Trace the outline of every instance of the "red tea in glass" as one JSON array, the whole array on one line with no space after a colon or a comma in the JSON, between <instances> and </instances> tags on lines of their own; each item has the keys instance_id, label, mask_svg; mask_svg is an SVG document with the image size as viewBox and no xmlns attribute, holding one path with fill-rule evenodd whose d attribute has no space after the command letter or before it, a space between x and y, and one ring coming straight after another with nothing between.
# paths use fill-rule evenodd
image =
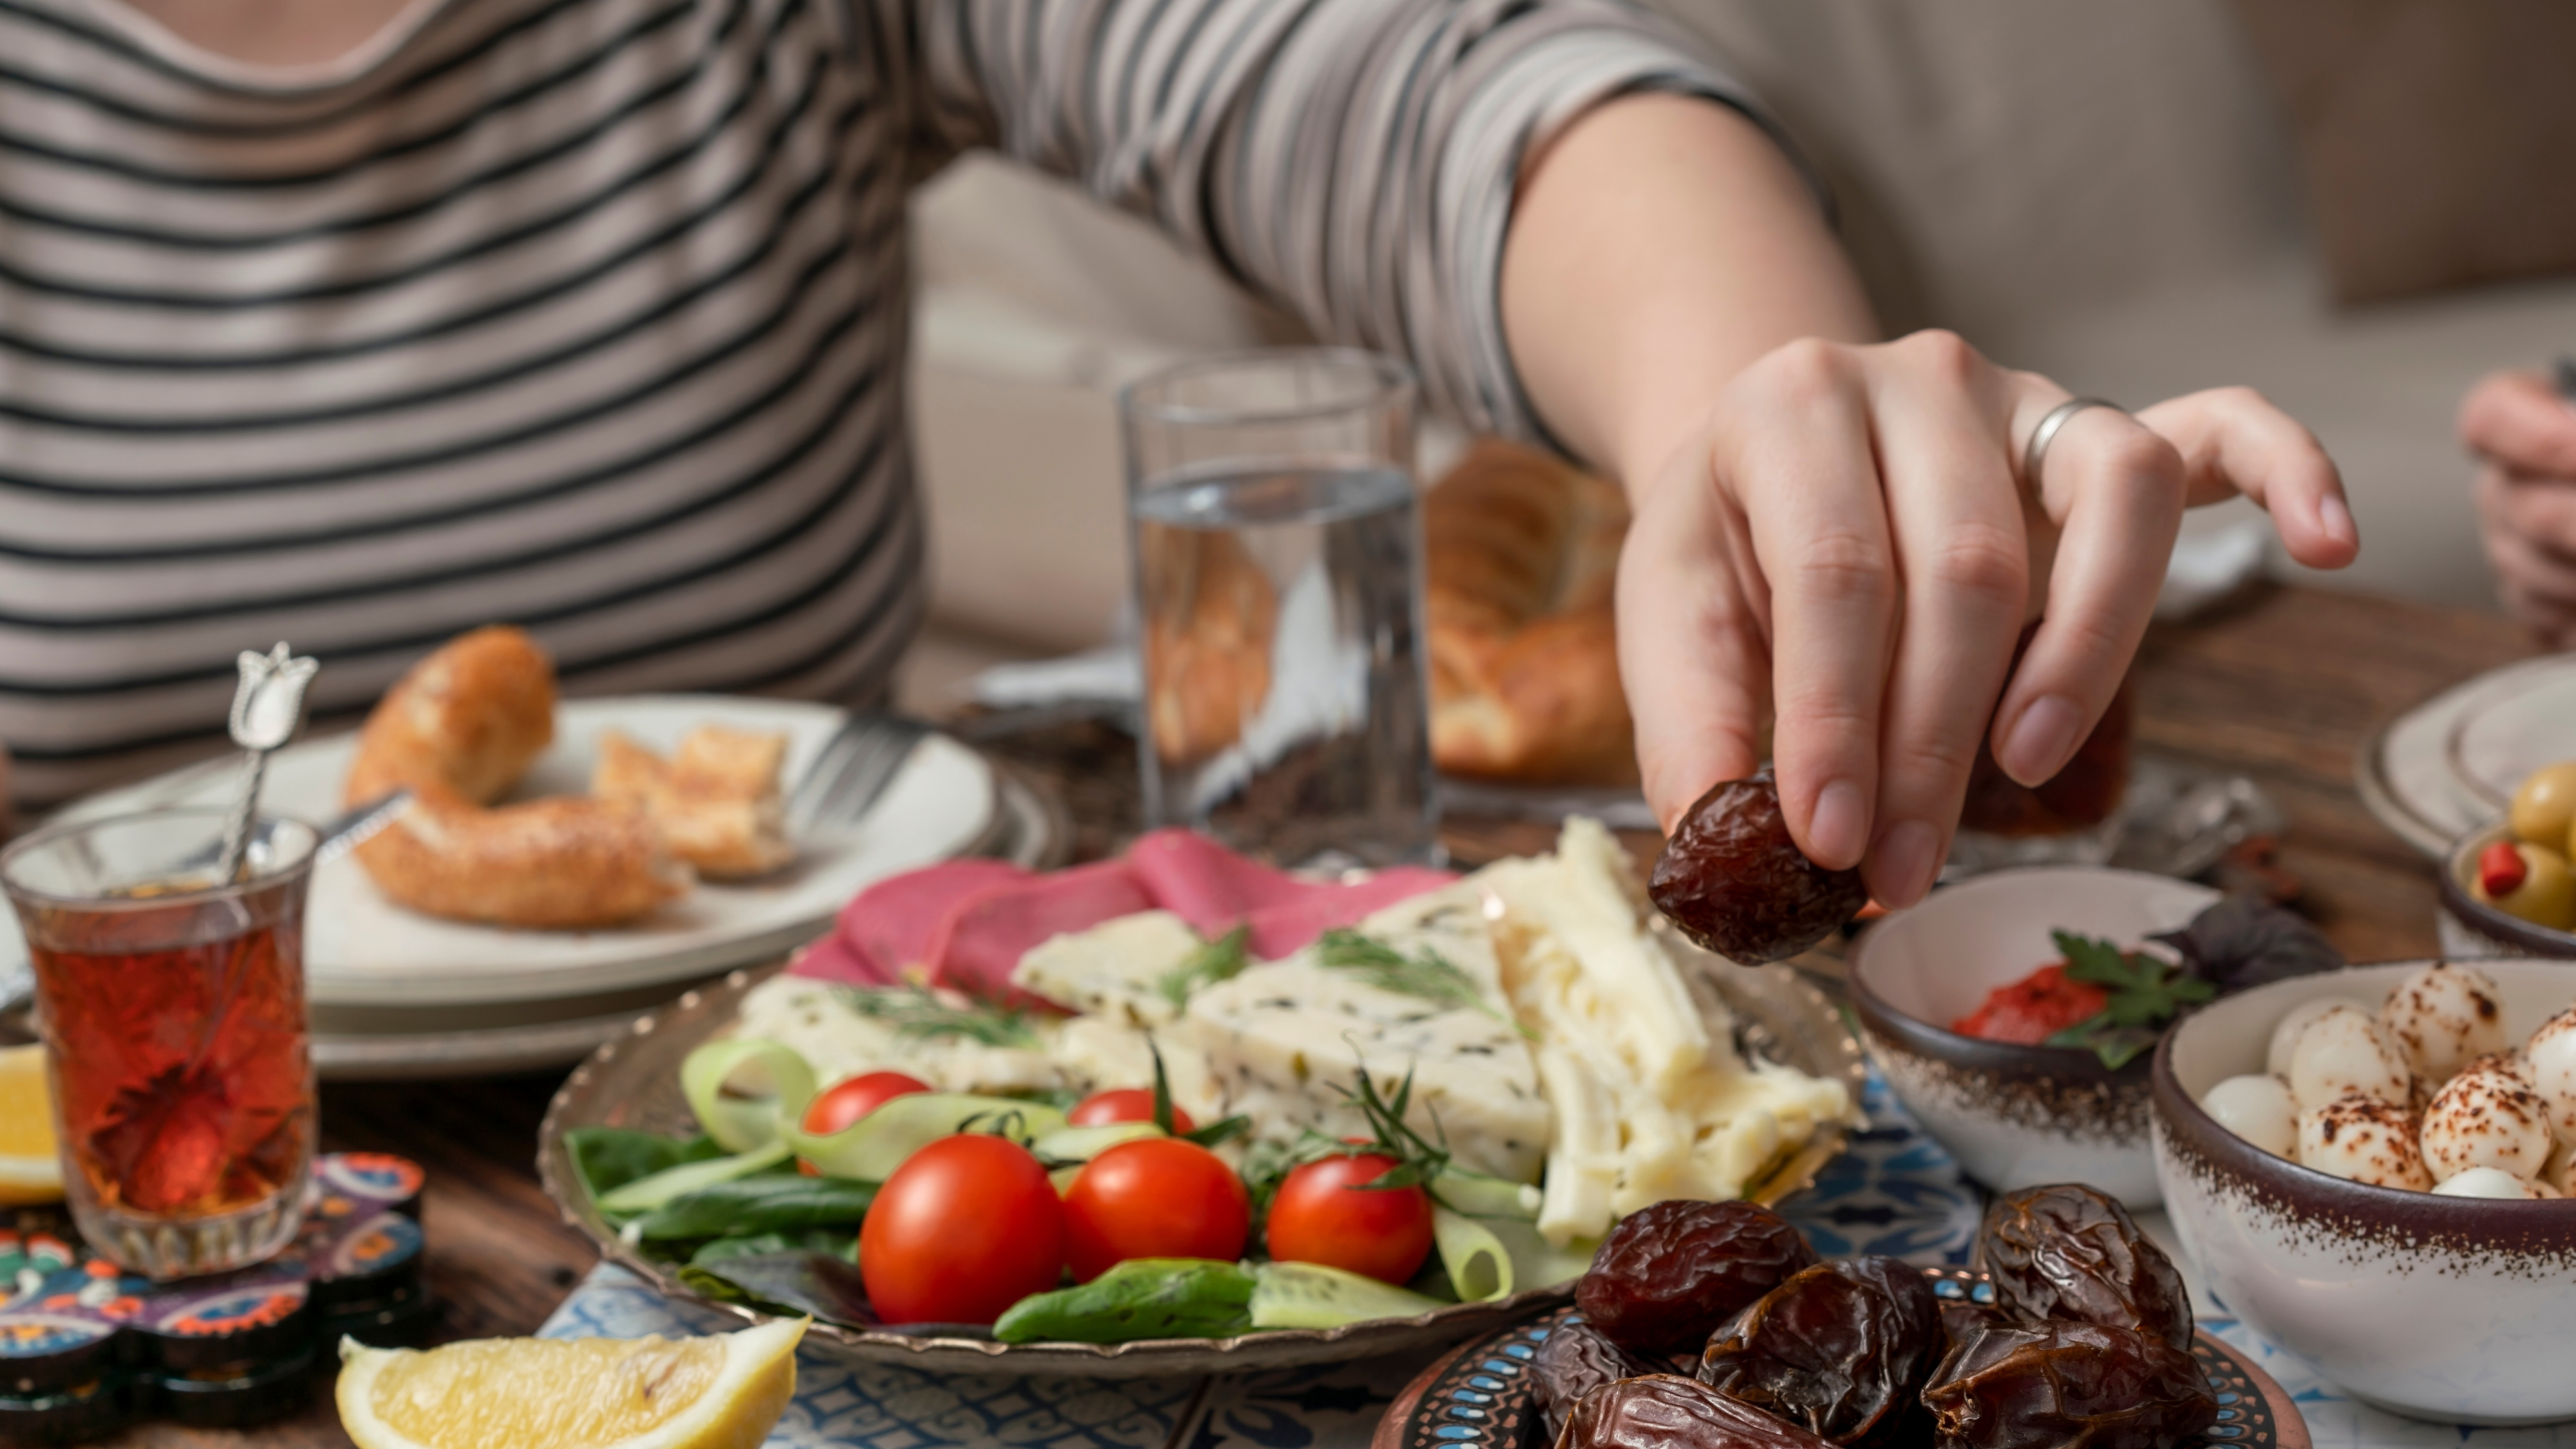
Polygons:
<instances>
[{"instance_id":1,"label":"red tea in glass","mask_svg":"<svg viewBox=\"0 0 2576 1449\"><path fill-rule=\"evenodd\" d=\"M221 811L173 811L48 829L0 854L0 872L29 938L68 1195L79 1227L93 1247L131 1269L161 1278L219 1271L273 1255L295 1232L316 1131L303 985L301 933L314 832L294 822L262 822L242 881L219 887L198 855L222 831Z\"/></svg>"}]
</instances>

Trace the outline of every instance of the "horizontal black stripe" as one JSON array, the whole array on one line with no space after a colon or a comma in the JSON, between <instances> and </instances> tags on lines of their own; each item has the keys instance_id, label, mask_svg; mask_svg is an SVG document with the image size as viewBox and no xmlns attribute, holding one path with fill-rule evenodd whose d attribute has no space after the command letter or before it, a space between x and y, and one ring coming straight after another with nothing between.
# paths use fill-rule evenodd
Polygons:
<instances>
[{"instance_id":1,"label":"horizontal black stripe","mask_svg":"<svg viewBox=\"0 0 2576 1449\"><path fill-rule=\"evenodd\" d=\"M374 77L361 78L346 88L361 92L351 99L279 121L242 122L167 113L141 106L97 87L0 64L0 92L12 88L73 102L126 122L178 132L193 141L290 139L342 126L370 115L488 56L517 36L597 0L550 0L546 5L489 31L470 45L385 85L370 84ZM607 36L600 43L529 82L481 100L463 119L480 120L503 114L594 71L625 48L702 9L701 0L676 0ZM133 52L151 58L159 69L197 90L209 89L208 78L173 70L145 52ZM19 6L0 3L0 14L26 14ZM97 34L81 29L79 38L97 45ZM275 97L263 92L264 109L275 109Z\"/></svg>"},{"instance_id":2,"label":"horizontal black stripe","mask_svg":"<svg viewBox=\"0 0 2576 1449\"><path fill-rule=\"evenodd\" d=\"M589 194L543 217L483 235L442 255L383 272L268 293L230 295L165 291L128 291L34 273L15 267L0 267L0 278L36 294L68 296L101 303L195 311L222 311L353 298L422 279L565 228L704 152L713 142L725 138L761 91L768 75L769 51L763 48L726 107L681 144L647 160ZM688 91L710 59L702 55L695 70L629 101L585 130L467 178L429 201L404 210L362 219L358 230L390 220L413 221L451 205L472 192L590 148L620 126L639 119L654 106ZM823 68L816 64L788 108L770 128L772 146L801 118L817 97ZM788 0L785 10L802 13L806 0ZM0 149L9 149L9 137L0 132Z\"/></svg>"},{"instance_id":3,"label":"horizontal black stripe","mask_svg":"<svg viewBox=\"0 0 2576 1449\"><path fill-rule=\"evenodd\" d=\"M442 586L517 571L537 564L561 562L663 531L763 491L807 459L852 417L869 390L883 382L883 369L873 365L859 370L806 428L778 454L707 492L695 494L669 508L606 529L512 553L480 557L470 562L321 589L219 601L194 602L186 606L118 614L70 616L0 612L0 626L50 633L76 633L175 624L245 614L358 602L371 597ZM873 456L885 446L882 437L866 441L864 456Z\"/></svg>"},{"instance_id":4,"label":"horizontal black stripe","mask_svg":"<svg viewBox=\"0 0 2576 1449\"><path fill-rule=\"evenodd\" d=\"M407 533L440 523L491 516L582 493L675 458L746 426L787 399L813 375L818 361L883 303L874 296L860 296L825 326L798 360L764 391L701 423L673 440L631 452L511 493L404 514L307 530L286 530L256 539L178 541L139 549L91 552L36 548L19 542L0 543L0 554L86 564L156 562L215 557L245 557L306 549L319 545ZM544 425L549 431L559 419L550 417Z\"/></svg>"},{"instance_id":5,"label":"horizontal black stripe","mask_svg":"<svg viewBox=\"0 0 2576 1449\"><path fill-rule=\"evenodd\" d=\"M766 165L781 152L781 134L774 132L763 151L764 167L747 173L723 193L590 265L493 302L396 333L326 345L269 352L202 355L110 353L73 348L53 339L0 331L0 348L37 357L127 371L229 371L311 365L341 361L434 341L511 318L599 284L690 238L698 229L728 214L767 174ZM844 147L868 112L865 103L853 103L833 119L831 136ZM859 195L883 178L883 158L864 157L847 190ZM85 491L65 479L58 491ZM0 280L7 280L8 268L0 261Z\"/></svg>"},{"instance_id":6,"label":"horizontal black stripe","mask_svg":"<svg viewBox=\"0 0 2576 1449\"><path fill-rule=\"evenodd\" d=\"M414 391L373 396L322 407L264 413L239 410L195 417L142 417L41 408L0 395L0 416L67 431L140 436L204 436L280 430L400 412L453 401L555 371L622 341L631 339L751 274L774 253L794 221L830 186L831 172L823 169L790 194L753 249L718 273L676 289L646 309L619 318L614 324L552 350L523 357L487 371L467 375ZM790 283L790 294L764 314L757 325L762 332L775 329L787 307L806 292L830 264L850 256L851 242L845 237L808 260ZM102 486L92 490L96 496L119 497L128 491L118 486ZM756 338L741 336L726 346L737 352Z\"/></svg>"},{"instance_id":7,"label":"horizontal black stripe","mask_svg":"<svg viewBox=\"0 0 2576 1449\"><path fill-rule=\"evenodd\" d=\"M565 675L629 664L656 654L712 642L783 618L829 594L838 583L876 557L889 531L905 526L917 503L908 487L884 489L875 516L844 556L844 564L754 610L646 644L594 655L558 657L558 673ZM237 672L228 658L208 665L78 682L0 676L0 699L89 699L230 680ZM534 630L634 606L743 569L709 564L642 584L621 586L541 609L512 611L509 622ZM449 620L393 637L317 651L325 668L389 656L405 659L431 650L473 624ZM190 737L184 733L98 740L80 747L22 751L29 758L66 760L162 746ZM846 498L882 460L873 453L850 471L840 496ZM897 592L917 580L917 571L895 570L890 576Z\"/></svg>"}]
</instances>

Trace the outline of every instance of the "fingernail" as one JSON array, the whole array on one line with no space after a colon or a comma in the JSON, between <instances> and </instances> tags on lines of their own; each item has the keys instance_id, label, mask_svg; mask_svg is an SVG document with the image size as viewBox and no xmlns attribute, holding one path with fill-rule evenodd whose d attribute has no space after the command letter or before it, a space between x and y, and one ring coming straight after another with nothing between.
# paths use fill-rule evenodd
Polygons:
<instances>
[{"instance_id":1,"label":"fingernail","mask_svg":"<svg viewBox=\"0 0 2576 1449\"><path fill-rule=\"evenodd\" d=\"M2337 495L2329 494L2321 499L2317 508L2317 523L2320 530L2328 539L2340 544L2357 543L2357 529L2345 500Z\"/></svg>"},{"instance_id":2,"label":"fingernail","mask_svg":"<svg viewBox=\"0 0 2576 1449\"><path fill-rule=\"evenodd\" d=\"M2052 777L2077 747L2081 716L2072 702L2058 695L2044 695L2033 701L2016 722L1997 761L2010 776L2024 785L2036 785Z\"/></svg>"},{"instance_id":3,"label":"fingernail","mask_svg":"<svg viewBox=\"0 0 2576 1449\"><path fill-rule=\"evenodd\" d=\"M1928 894L1939 869L1943 852L1941 832L1921 821L1906 821L1893 826L1879 842L1867 877L1873 896L1889 908L1909 907Z\"/></svg>"},{"instance_id":4,"label":"fingernail","mask_svg":"<svg viewBox=\"0 0 2576 1449\"><path fill-rule=\"evenodd\" d=\"M1810 823L1809 836L1818 858L1817 863L1831 869L1845 868L1858 862L1868 846L1868 803L1857 785L1845 778L1829 781L1819 793Z\"/></svg>"}]
</instances>

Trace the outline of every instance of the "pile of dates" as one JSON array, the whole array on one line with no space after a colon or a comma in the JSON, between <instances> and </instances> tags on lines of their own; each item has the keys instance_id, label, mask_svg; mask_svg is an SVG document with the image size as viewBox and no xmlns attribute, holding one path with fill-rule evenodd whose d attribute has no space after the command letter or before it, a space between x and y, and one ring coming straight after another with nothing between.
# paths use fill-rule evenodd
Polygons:
<instances>
[{"instance_id":1,"label":"pile of dates","mask_svg":"<svg viewBox=\"0 0 2576 1449\"><path fill-rule=\"evenodd\" d=\"M1629 1215L1612 1230L1576 1291L1578 1311L1547 1337L1534 1362L1535 1406L1555 1449L1904 1449L1936 1444L1945 1449L2173 1449L2214 1424L2218 1404L2190 1352L2193 1319L2178 1273L2117 1202L2084 1185L2053 1185L2001 1196L1981 1228L1974 1264L1994 1285L1993 1303L1938 1299L1922 1271L1892 1257L1821 1261L1796 1229L1773 1212L1745 1202L1665 1202Z\"/></svg>"}]
</instances>

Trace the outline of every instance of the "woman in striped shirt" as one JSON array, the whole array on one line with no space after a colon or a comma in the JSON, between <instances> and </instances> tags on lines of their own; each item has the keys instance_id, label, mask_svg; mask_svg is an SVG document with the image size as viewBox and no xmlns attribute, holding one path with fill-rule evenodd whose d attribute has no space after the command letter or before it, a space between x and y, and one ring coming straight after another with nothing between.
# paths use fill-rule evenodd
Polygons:
<instances>
[{"instance_id":1,"label":"woman in striped shirt","mask_svg":"<svg viewBox=\"0 0 2576 1449\"><path fill-rule=\"evenodd\" d=\"M2266 491L2295 555L2330 565L2353 548L2331 470L2295 427L2251 398L2193 398L2133 422L2099 411L2070 423L2026 509L2012 450L2060 393L1935 336L1881 346L1808 187L1731 85L1618 0L0 0L0 736L19 754L21 795L40 801L210 745L239 647L287 637L327 660L316 708L352 712L438 640L494 618L531 626L577 690L714 689L873 699L921 616L921 525L904 441L905 193L958 149L994 145L1158 221L1333 337L1408 355L1438 400L1481 427L1553 436L1631 482L1644 519L1623 575L1623 646L1651 794L1670 818L1710 779L1749 768L1752 722L1778 695L1783 782L1800 836L1829 865L1862 859L1891 904L1927 883L1989 713L2016 774L2047 774L2071 750L2133 649L2185 496ZM2047 628L2005 693L2033 544L2060 529Z\"/></svg>"}]
</instances>

